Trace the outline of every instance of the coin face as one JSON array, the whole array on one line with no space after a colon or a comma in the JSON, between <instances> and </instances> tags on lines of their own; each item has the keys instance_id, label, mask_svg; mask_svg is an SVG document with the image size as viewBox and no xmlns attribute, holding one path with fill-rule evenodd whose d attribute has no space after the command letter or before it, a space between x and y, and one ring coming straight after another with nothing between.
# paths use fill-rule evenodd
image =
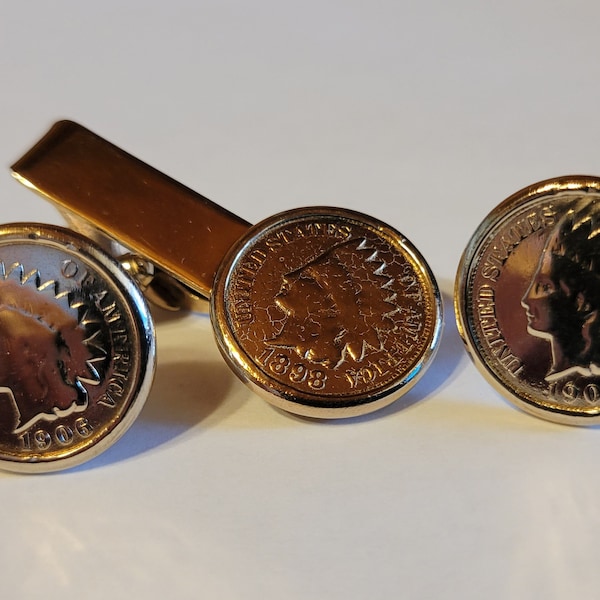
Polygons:
<instances>
[{"instance_id":1,"label":"coin face","mask_svg":"<svg viewBox=\"0 0 600 600\"><path fill-rule=\"evenodd\" d=\"M438 288L426 263L408 240L385 224L358 213L332 208L308 208L281 213L255 226L231 251L218 272L211 301L211 306L219 347L235 372L274 405L297 414L333 418L364 414L388 404L413 385L431 361L438 341L441 324L441 306Z\"/></svg>"},{"instance_id":2,"label":"coin face","mask_svg":"<svg viewBox=\"0 0 600 600\"><path fill-rule=\"evenodd\" d=\"M582 425L600 422L600 178L571 176L541 182L516 193L492 211L476 231L463 256L457 275L455 305L459 330L476 364L490 382L518 407L534 415L556 422Z\"/></svg>"},{"instance_id":3,"label":"coin face","mask_svg":"<svg viewBox=\"0 0 600 600\"><path fill-rule=\"evenodd\" d=\"M71 467L97 455L120 437L140 411L148 392L154 369L154 338L151 320L144 301L136 287L114 260L83 238L64 229L45 225L4 225L0 232L0 467L10 470L40 472Z\"/></svg>"}]
</instances>

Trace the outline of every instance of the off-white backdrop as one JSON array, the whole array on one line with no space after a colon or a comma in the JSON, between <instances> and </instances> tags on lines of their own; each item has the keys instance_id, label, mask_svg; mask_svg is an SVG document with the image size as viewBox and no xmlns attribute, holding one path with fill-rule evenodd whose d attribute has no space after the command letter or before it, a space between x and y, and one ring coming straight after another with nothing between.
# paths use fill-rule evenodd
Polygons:
<instances>
[{"instance_id":1,"label":"off-white backdrop","mask_svg":"<svg viewBox=\"0 0 600 600\"><path fill-rule=\"evenodd\" d=\"M477 2L355 0L146 2L0 2L0 221L62 222L54 208L13 181L7 168L58 118L73 118L251 222L301 205L336 205L367 212L400 229L424 253L445 294L446 324L439 354L425 377L406 397L378 414L345 422L316 422L294 418L272 409L235 379L218 355L207 316L196 314L174 319L156 311L159 360L155 385L141 416L124 438L96 460L67 472L45 476L0 475L0 595L4 598L208 598L212 599L515 598L595 598L598 586L600 476L597 472L600 431L548 424L515 410L484 382L461 348L451 308L453 278L461 252L476 225L496 203L527 184L564 173L600 174L599 3L585 0Z\"/></svg>"}]
</instances>

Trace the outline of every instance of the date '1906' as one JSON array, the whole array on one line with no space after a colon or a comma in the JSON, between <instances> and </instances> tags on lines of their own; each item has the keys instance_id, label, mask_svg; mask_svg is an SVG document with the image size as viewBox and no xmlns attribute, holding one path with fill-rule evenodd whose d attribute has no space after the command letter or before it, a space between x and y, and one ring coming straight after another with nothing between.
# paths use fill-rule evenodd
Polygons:
<instances>
[{"instance_id":1,"label":"date '1906'","mask_svg":"<svg viewBox=\"0 0 600 600\"><path fill-rule=\"evenodd\" d=\"M22 450L47 450L51 445L55 444L61 447L66 447L72 444L78 438L87 438L92 434L93 429L87 418L80 417L76 420L73 428L67 425L59 425L50 431L40 428L33 431L28 431L19 436Z\"/></svg>"}]
</instances>

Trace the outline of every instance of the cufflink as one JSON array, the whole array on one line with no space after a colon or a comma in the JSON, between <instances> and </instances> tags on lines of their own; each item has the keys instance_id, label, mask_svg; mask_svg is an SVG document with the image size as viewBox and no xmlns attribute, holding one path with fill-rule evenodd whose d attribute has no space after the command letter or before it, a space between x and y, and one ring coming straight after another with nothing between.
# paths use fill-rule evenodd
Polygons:
<instances>
[{"instance_id":1,"label":"cufflink","mask_svg":"<svg viewBox=\"0 0 600 600\"><path fill-rule=\"evenodd\" d=\"M559 423L590 426L600 421L600 178L585 176L567 176L536 183L514 194L493 210L478 227L466 248L458 269L455 292L455 310L459 331L474 362L489 382L517 407L535 416Z\"/></svg>"},{"instance_id":2,"label":"cufflink","mask_svg":"<svg viewBox=\"0 0 600 600\"><path fill-rule=\"evenodd\" d=\"M27 472L41 472L71 467L97 455L117 440L139 414L151 386L155 362L155 340L151 316L140 290L120 264L94 243L72 231L53 226L29 223L0 226L0 400L0 466L6 469Z\"/></svg>"}]
</instances>

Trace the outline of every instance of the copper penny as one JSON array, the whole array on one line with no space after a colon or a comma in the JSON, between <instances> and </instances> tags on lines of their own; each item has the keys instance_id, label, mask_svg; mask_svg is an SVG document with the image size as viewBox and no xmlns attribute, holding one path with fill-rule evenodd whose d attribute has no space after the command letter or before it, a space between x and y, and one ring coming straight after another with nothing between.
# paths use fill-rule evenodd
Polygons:
<instances>
[{"instance_id":1,"label":"copper penny","mask_svg":"<svg viewBox=\"0 0 600 600\"><path fill-rule=\"evenodd\" d=\"M426 263L406 238L388 226L365 215L346 210L319 207L299 209L277 215L253 227L233 248L223 262L215 280L211 305L217 340L225 357L236 373L274 405L297 414L318 417L341 417L362 414L389 404L413 385L431 361L439 338L441 323L441 306L438 288Z\"/></svg>"},{"instance_id":2,"label":"copper penny","mask_svg":"<svg viewBox=\"0 0 600 600\"><path fill-rule=\"evenodd\" d=\"M518 407L533 415L557 422L581 425L600 423L600 178L585 176L568 176L537 183L514 194L490 213L476 231L467 248L460 264L456 285L456 313L460 332L476 364L490 382Z\"/></svg>"},{"instance_id":3,"label":"copper penny","mask_svg":"<svg viewBox=\"0 0 600 600\"><path fill-rule=\"evenodd\" d=\"M64 229L47 225L18 224L1 226L0 235L0 465L4 469L27 472L51 471L71 467L95 456L117 440L129 426L142 408L150 386L154 369L154 340L151 320L140 292L116 262L84 238Z\"/></svg>"}]
</instances>

